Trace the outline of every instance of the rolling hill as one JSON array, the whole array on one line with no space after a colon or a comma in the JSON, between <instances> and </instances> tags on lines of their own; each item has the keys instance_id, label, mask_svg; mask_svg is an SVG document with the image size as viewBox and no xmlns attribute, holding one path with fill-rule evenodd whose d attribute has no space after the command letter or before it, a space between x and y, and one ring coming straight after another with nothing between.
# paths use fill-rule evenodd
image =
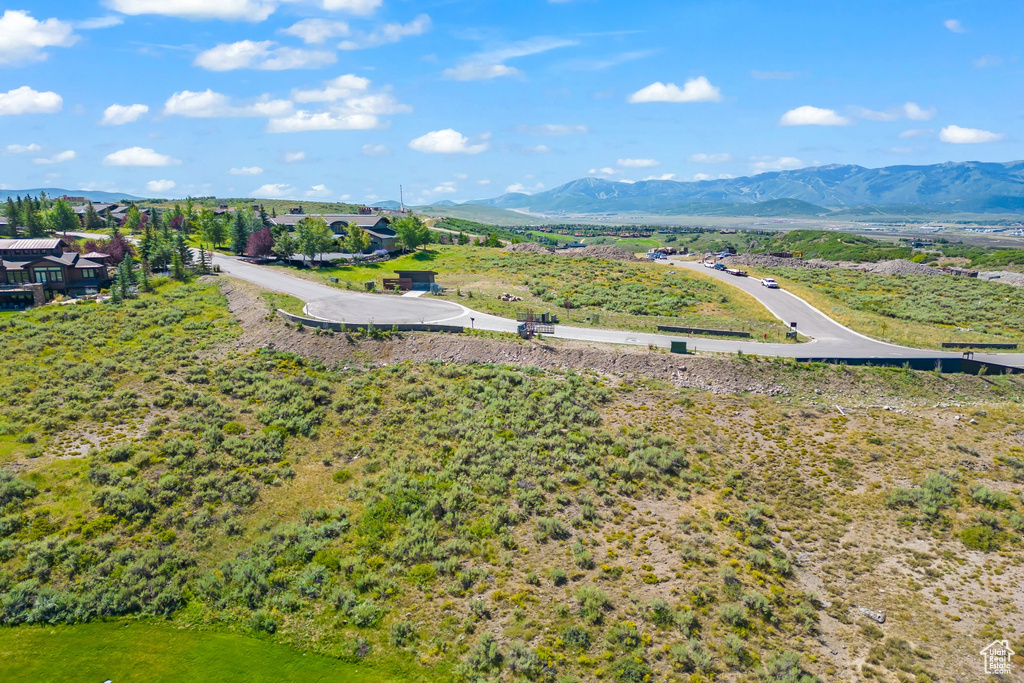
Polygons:
<instances>
[{"instance_id":1,"label":"rolling hill","mask_svg":"<svg viewBox=\"0 0 1024 683\"><path fill-rule=\"evenodd\" d=\"M70 190L59 188L32 188L28 189L14 190L0 189L0 201L5 201L9 197L14 198L19 196L24 197L30 195L34 197L44 192L51 198L65 195L77 197L84 197L94 202L117 202L123 200L140 200L145 198L126 193L99 191L77 190Z\"/></svg>"},{"instance_id":2,"label":"rolling hill","mask_svg":"<svg viewBox=\"0 0 1024 683\"><path fill-rule=\"evenodd\" d=\"M812 206L841 208L884 205L893 206L906 205L932 207L948 212L1016 212L1024 209L1024 161L1001 163L966 162L919 166L898 166L870 169L854 165L833 165L759 174L755 176L690 182L655 180L626 183L594 178L578 179L551 190L531 195L514 193L472 202L504 209L519 209L548 213L576 213L642 211L650 213L684 214L708 204L739 204L721 215L806 215ZM737 213L742 205L764 204L780 200L795 200L801 204L777 204L766 208L776 214Z\"/></svg>"}]
</instances>

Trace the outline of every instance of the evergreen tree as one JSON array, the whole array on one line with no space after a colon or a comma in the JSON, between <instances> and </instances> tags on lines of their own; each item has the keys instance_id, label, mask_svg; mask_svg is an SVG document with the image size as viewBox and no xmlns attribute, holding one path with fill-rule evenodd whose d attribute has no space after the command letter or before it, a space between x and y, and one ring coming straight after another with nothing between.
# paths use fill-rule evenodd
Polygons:
<instances>
[{"instance_id":1,"label":"evergreen tree","mask_svg":"<svg viewBox=\"0 0 1024 683\"><path fill-rule=\"evenodd\" d=\"M236 213L231 236L231 250L237 255L242 255L245 251L249 235L249 227L245 216L241 210Z\"/></svg>"},{"instance_id":2,"label":"evergreen tree","mask_svg":"<svg viewBox=\"0 0 1024 683\"><path fill-rule=\"evenodd\" d=\"M469 237L465 233L461 232L458 235L458 239L457 244L463 246L468 245L470 241Z\"/></svg>"},{"instance_id":3,"label":"evergreen tree","mask_svg":"<svg viewBox=\"0 0 1024 683\"><path fill-rule=\"evenodd\" d=\"M47 212L47 222L49 230L58 233L65 233L69 231L74 231L80 229L80 223L70 204L65 200L59 198Z\"/></svg>"},{"instance_id":4,"label":"evergreen tree","mask_svg":"<svg viewBox=\"0 0 1024 683\"><path fill-rule=\"evenodd\" d=\"M5 215L8 222L4 236L17 237L17 228L20 222L20 217L17 206L15 204L12 198L8 196L6 204Z\"/></svg>"},{"instance_id":5,"label":"evergreen tree","mask_svg":"<svg viewBox=\"0 0 1024 683\"><path fill-rule=\"evenodd\" d=\"M117 221L112 214L111 208L108 206L105 212L105 222L107 230L110 232L112 238L116 238L120 236L120 230Z\"/></svg>"},{"instance_id":6,"label":"evergreen tree","mask_svg":"<svg viewBox=\"0 0 1024 683\"><path fill-rule=\"evenodd\" d=\"M97 232L103 228L103 222L99 215L96 211L91 200L87 206L84 223L85 230L88 232Z\"/></svg>"},{"instance_id":7,"label":"evergreen tree","mask_svg":"<svg viewBox=\"0 0 1024 683\"><path fill-rule=\"evenodd\" d=\"M122 226L127 234L131 235L137 230L143 221L141 213L133 203L127 212L123 226Z\"/></svg>"},{"instance_id":8,"label":"evergreen tree","mask_svg":"<svg viewBox=\"0 0 1024 683\"><path fill-rule=\"evenodd\" d=\"M270 227L270 221L267 213L263 205L261 203L259 206L259 215L260 221L263 226Z\"/></svg>"},{"instance_id":9,"label":"evergreen tree","mask_svg":"<svg viewBox=\"0 0 1024 683\"><path fill-rule=\"evenodd\" d=\"M188 267L192 262L192 253L185 239L185 234L183 230L177 230L174 235L172 249L177 255L183 266Z\"/></svg>"},{"instance_id":10,"label":"evergreen tree","mask_svg":"<svg viewBox=\"0 0 1024 683\"><path fill-rule=\"evenodd\" d=\"M184 263L179 252L173 249L171 257L171 265L172 275L176 280L183 281L186 279L187 275Z\"/></svg>"},{"instance_id":11,"label":"evergreen tree","mask_svg":"<svg viewBox=\"0 0 1024 683\"><path fill-rule=\"evenodd\" d=\"M27 233L27 237L31 239L43 237L46 231L42 216L38 210L30 202L25 214L25 225Z\"/></svg>"}]
</instances>

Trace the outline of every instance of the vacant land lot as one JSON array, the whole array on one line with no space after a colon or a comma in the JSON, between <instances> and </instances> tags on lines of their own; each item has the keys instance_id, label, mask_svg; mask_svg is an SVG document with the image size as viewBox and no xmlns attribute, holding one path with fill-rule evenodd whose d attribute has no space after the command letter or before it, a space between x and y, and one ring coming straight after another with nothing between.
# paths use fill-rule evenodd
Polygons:
<instances>
[{"instance_id":1,"label":"vacant land lot","mask_svg":"<svg viewBox=\"0 0 1024 683\"><path fill-rule=\"evenodd\" d=\"M277 649L253 654L245 640L189 643L194 628L251 635L353 663L368 680L401 680L411 669L426 678L638 681L660 679L848 680L855 677L937 679L973 676L976 651L997 637L1017 638L1023 627L1024 419L1014 378L992 378L993 391L972 406L934 406L949 397L940 389L891 412L860 398L856 386L875 377L918 389L943 378L910 372L791 366L824 387L845 387L842 411L811 396L718 395L648 379L626 382L611 376L494 364L322 362L279 351L234 348L241 335L215 285L168 285L133 302L40 309L4 320L0 368L11 387L0 404L0 426L15 439L0 467L0 623L12 627L0 646L30 678L97 669L88 638L108 640L115 652L137 644L60 624L159 616L182 631L140 651L160 677L164 651L198 662L221 643L225 661L277 667L286 680L294 661ZM32 668L24 652L52 653L62 669ZM313 659L312 675L360 679ZM859 607L889 611L880 627L862 616Z\"/></svg>"},{"instance_id":2,"label":"vacant land lot","mask_svg":"<svg viewBox=\"0 0 1024 683\"><path fill-rule=\"evenodd\" d=\"M522 311L556 312L563 323L589 324L597 314L601 327L654 331L659 323L708 328L749 330L759 337L765 332L775 341L784 338L785 328L751 297L713 279L688 272L673 273L661 266L642 262L629 262L528 253L507 253L498 249L442 246L429 251L412 254L384 264L359 265L302 272L327 282L336 277L338 285L361 289L371 279L378 289L397 270L413 269L434 270L449 296L472 308L512 318ZM508 302L497 299L504 293L522 297L523 302Z\"/></svg>"},{"instance_id":3,"label":"vacant land lot","mask_svg":"<svg viewBox=\"0 0 1024 683\"><path fill-rule=\"evenodd\" d=\"M994 282L947 276L907 275L887 276L842 269L809 269L777 268L760 270L777 278L783 286L811 303L838 321L860 332L876 338L910 346L938 348L941 342L1003 342L1024 343L1024 289Z\"/></svg>"},{"instance_id":4,"label":"vacant land lot","mask_svg":"<svg viewBox=\"0 0 1024 683\"><path fill-rule=\"evenodd\" d=\"M351 681L355 683L378 683L447 680L444 675L425 677L421 671L374 667L306 652L272 642L268 639L216 631L181 630L172 625L158 622L118 622L68 626L42 626L0 630L0 654L6 680L47 682L112 680L121 683L170 683L185 680L237 683L263 682L326 683L334 681Z\"/></svg>"}]
</instances>

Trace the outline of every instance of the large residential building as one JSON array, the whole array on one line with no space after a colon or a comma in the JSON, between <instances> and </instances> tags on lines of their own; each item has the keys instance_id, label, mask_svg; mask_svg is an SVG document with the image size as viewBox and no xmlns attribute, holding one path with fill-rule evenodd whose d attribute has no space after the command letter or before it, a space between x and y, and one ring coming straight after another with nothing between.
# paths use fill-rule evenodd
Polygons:
<instances>
[{"instance_id":1,"label":"large residential building","mask_svg":"<svg viewBox=\"0 0 1024 683\"><path fill-rule=\"evenodd\" d=\"M91 254L83 256L68 249L66 243L60 239L2 239L0 243L0 308L21 308L35 304L39 287L31 285L41 285L45 299L51 299L57 294L76 296L98 293L101 287L108 286L110 278L103 254Z\"/></svg>"},{"instance_id":2,"label":"large residential building","mask_svg":"<svg viewBox=\"0 0 1024 683\"><path fill-rule=\"evenodd\" d=\"M291 212L271 219L276 225L287 226L292 230L303 218L322 218L334 232L337 237L344 237L347 233L347 228L353 224L357 225L365 231L371 238L371 248L375 250L381 249L391 251L397 248L396 232L390 227L390 220L383 216L363 214L328 214L320 215Z\"/></svg>"}]
</instances>

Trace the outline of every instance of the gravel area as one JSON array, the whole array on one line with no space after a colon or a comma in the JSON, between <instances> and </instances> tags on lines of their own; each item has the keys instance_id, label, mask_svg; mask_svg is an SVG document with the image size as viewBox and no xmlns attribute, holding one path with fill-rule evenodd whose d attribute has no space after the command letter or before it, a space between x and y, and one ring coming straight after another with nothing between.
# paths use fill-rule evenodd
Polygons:
<instances>
[{"instance_id":1,"label":"gravel area","mask_svg":"<svg viewBox=\"0 0 1024 683\"><path fill-rule=\"evenodd\" d=\"M1010 271L985 271L979 272L978 279L984 280L995 281L1013 286L1024 287L1024 274Z\"/></svg>"}]
</instances>

